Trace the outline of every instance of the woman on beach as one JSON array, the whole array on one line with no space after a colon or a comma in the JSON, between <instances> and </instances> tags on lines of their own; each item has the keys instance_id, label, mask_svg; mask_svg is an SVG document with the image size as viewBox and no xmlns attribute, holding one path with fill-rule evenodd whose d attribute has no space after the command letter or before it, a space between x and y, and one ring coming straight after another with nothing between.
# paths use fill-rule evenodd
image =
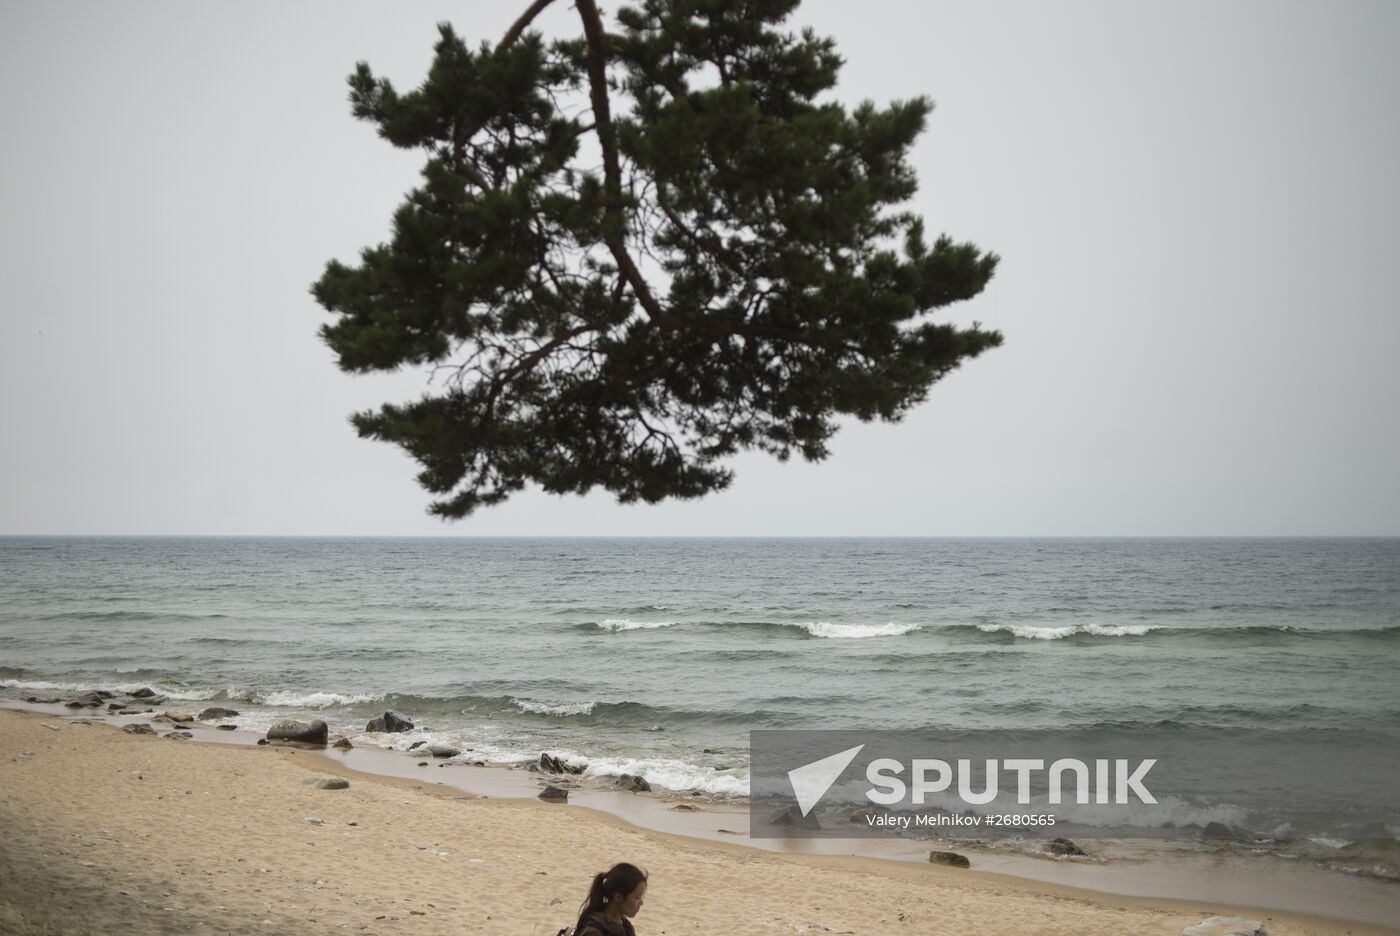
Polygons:
<instances>
[{"instance_id":1,"label":"woman on beach","mask_svg":"<svg viewBox=\"0 0 1400 936\"><path fill-rule=\"evenodd\" d=\"M578 921L574 929L574 936L635 936L635 931L630 921L641 909L647 885L647 873L630 863L618 863L610 869L595 876L587 896L581 907Z\"/></svg>"}]
</instances>

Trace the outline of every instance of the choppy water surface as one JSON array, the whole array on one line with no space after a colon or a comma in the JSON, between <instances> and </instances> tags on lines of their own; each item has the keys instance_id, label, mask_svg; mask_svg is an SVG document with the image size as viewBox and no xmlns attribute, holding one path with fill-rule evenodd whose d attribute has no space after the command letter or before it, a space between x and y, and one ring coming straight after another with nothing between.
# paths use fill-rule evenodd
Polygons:
<instances>
[{"instance_id":1,"label":"choppy water surface","mask_svg":"<svg viewBox=\"0 0 1400 936\"><path fill-rule=\"evenodd\" d=\"M739 796L748 791L746 736L751 727L952 728L1400 728L1400 540L872 540L0 538L0 686L8 695L150 685L177 700L237 700L244 726L315 714L354 738L385 707L404 711L427 730L372 740L403 747L417 740L453 740L489 761L509 762L550 750L590 762L594 773L642 772L657 786Z\"/></svg>"}]
</instances>

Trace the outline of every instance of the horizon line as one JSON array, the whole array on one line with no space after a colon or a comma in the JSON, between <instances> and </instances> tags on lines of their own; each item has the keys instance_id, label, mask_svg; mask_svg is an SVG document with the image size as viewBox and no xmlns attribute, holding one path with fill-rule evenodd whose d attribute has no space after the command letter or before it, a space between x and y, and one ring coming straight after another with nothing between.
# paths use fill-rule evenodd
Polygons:
<instances>
[{"instance_id":1,"label":"horizon line","mask_svg":"<svg viewBox=\"0 0 1400 936\"><path fill-rule=\"evenodd\" d=\"M1063 540L1170 540L1395 539L1400 538L1400 533L1282 533L1066 534L1044 533L1007 534L863 534L859 533L687 534L624 533L618 534L564 533L425 534L371 533L22 533L0 532L0 539L378 539L465 540L522 539L588 539L717 540L747 539L762 540L787 539L976 540L1052 539Z\"/></svg>"}]
</instances>

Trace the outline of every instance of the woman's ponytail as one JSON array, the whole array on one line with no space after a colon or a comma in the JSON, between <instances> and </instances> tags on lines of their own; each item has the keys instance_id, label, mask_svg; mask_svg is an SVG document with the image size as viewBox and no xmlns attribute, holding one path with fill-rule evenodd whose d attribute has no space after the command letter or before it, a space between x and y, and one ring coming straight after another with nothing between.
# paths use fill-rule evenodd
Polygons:
<instances>
[{"instance_id":1,"label":"woman's ponytail","mask_svg":"<svg viewBox=\"0 0 1400 936\"><path fill-rule=\"evenodd\" d=\"M587 895L580 909L578 921L574 929L575 933L579 933L586 918L591 914L605 909L605 905L603 889L607 876L607 872L601 872L595 875Z\"/></svg>"},{"instance_id":2,"label":"woman's ponytail","mask_svg":"<svg viewBox=\"0 0 1400 936\"><path fill-rule=\"evenodd\" d=\"M593 879L587 895L580 908L579 917L574 929L575 935L580 933L589 915L606 910L609 901L624 898L634 892L647 878L646 872L629 863L618 863L607 871L596 874Z\"/></svg>"}]
</instances>

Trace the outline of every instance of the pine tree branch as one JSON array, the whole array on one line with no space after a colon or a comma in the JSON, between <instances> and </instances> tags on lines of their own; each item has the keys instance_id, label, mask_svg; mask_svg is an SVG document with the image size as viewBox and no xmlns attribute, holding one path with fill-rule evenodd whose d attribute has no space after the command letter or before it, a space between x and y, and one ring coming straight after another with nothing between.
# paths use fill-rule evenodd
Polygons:
<instances>
[{"instance_id":1,"label":"pine tree branch","mask_svg":"<svg viewBox=\"0 0 1400 936\"><path fill-rule=\"evenodd\" d=\"M553 2L553 0L536 0L512 25L493 51L493 55L500 55L502 51L516 41L537 15Z\"/></svg>"},{"instance_id":2,"label":"pine tree branch","mask_svg":"<svg viewBox=\"0 0 1400 936\"><path fill-rule=\"evenodd\" d=\"M604 226L605 241L619 268L653 322L659 325L671 325L675 322L656 299L625 246L625 229L620 209L622 197L621 173L615 128L611 120L604 48L606 37L595 0L577 0L576 5L583 23L588 52L587 59L591 101L598 136L604 159L605 189L604 209L607 217Z\"/></svg>"}]
</instances>

